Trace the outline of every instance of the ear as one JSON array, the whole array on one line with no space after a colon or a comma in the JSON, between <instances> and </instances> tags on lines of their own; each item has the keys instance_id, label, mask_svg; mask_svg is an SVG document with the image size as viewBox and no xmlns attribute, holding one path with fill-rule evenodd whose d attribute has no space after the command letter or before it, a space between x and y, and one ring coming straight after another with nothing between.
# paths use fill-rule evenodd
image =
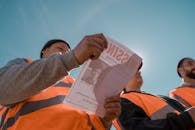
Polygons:
<instances>
[{"instance_id":1,"label":"ear","mask_svg":"<svg viewBox=\"0 0 195 130\"><path fill-rule=\"evenodd\" d=\"M183 68L178 68L178 71L182 77L185 75L185 72Z\"/></svg>"},{"instance_id":2,"label":"ear","mask_svg":"<svg viewBox=\"0 0 195 130\"><path fill-rule=\"evenodd\" d=\"M44 55L45 51L46 50L42 50L42 54Z\"/></svg>"},{"instance_id":3,"label":"ear","mask_svg":"<svg viewBox=\"0 0 195 130\"><path fill-rule=\"evenodd\" d=\"M42 53L42 57L44 58L47 53L47 48L43 50Z\"/></svg>"}]
</instances>

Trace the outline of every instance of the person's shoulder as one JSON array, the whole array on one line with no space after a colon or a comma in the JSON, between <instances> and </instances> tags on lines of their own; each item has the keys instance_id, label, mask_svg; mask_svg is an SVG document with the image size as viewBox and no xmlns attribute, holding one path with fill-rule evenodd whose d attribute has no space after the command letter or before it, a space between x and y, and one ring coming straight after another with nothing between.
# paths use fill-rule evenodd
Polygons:
<instances>
[{"instance_id":1,"label":"person's shoulder","mask_svg":"<svg viewBox=\"0 0 195 130\"><path fill-rule=\"evenodd\" d=\"M19 65L27 64L27 60L26 62L25 58L15 58L15 59L8 61L5 66L4 66L0 68L0 73L2 73L8 70L8 68L13 67Z\"/></svg>"},{"instance_id":2,"label":"person's shoulder","mask_svg":"<svg viewBox=\"0 0 195 130\"><path fill-rule=\"evenodd\" d=\"M3 67L6 67L4 68L13 66L18 65L23 65L31 62L28 61L33 61L27 58L15 58L15 59L8 61L6 65Z\"/></svg>"},{"instance_id":3,"label":"person's shoulder","mask_svg":"<svg viewBox=\"0 0 195 130\"><path fill-rule=\"evenodd\" d=\"M184 85L179 85L181 86L178 86L175 88L169 91L169 94L171 94L184 89L189 87Z\"/></svg>"},{"instance_id":4,"label":"person's shoulder","mask_svg":"<svg viewBox=\"0 0 195 130\"><path fill-rule=\"evenodd\" d=\"M137 95L143 95L141 96L147 95L148 96L152 96L157 97L155 96L157 95L153 94L143 91L137 92L139 91L130 91Z\"/></svg>"},{"instance_id":5,"label":"person's shoulder","mask_svg":"<svg viewBox=\"0 0 195 130\"><path fill-rule=\"evenodd\" d=\"M7 66L18 64L28 63L27 59L25 58L16 58L14 59L9 61L6 65Z\"/></svg>"}]
</instances>

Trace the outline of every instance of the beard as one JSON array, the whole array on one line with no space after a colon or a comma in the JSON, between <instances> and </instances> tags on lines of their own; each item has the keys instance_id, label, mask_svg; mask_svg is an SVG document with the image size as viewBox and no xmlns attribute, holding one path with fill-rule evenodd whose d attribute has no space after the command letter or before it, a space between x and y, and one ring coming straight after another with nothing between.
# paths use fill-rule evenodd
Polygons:
<instances>
[{"instance_id":1,"label":"beard","mask_svg":"<svg viewBox=\"0 0 195 130\"><path fill-rule=\"evenodd\" d=\"M192 79L195 79L195 73L192 72L195 72L195 69L190 70L192 71L187 71L186 74L186 76Z\"/></svg>"}]
</instances>

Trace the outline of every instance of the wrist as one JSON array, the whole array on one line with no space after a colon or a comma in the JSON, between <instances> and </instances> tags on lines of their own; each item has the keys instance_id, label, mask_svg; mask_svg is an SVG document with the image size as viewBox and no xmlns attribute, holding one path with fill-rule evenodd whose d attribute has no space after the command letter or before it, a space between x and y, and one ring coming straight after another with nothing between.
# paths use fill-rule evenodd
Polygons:
<instances>
[{"instance_id":1,"label":"wrist","mask_svg":"<svg viewBox=\"0 0 195 130\"><path fill-rule=\"evenodd\" d=\"M110 130L112 123L112 121L109 121L103 118L100 118L100 119L106 130Z\"/></svg>"},{"instance_id":2,"label":"wrist","mask_svg":"<svg viewBox=\"0 0 195 130\"><path fill-rule=\"evenodd\" d=\"M66 69L69 71L73 69L74 68L80 67L78 66L80 65L78 61L74 55L74 52L71 51L62 55L61 56L64 66L66 66Z\"/></svg>"}]
</instances>

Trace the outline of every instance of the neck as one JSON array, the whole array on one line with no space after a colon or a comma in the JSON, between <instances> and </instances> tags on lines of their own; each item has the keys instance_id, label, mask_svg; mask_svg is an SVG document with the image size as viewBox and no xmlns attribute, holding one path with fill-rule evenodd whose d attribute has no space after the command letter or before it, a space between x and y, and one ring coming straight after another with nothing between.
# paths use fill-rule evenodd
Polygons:
<instances>
[{"instance_id":1,"label":"neck","mask_svg":"<svg viewBox=\"0 0 195 130\"><path fill-rule=\"evenodd\" d=\"M139 88L125 88L127 92L132 91L142 92L141 91L141 89Z\"/></svg>"},{"instance_id":2,"label":"neck","mask_svg":"<svg viewBox=\"0 0 195 130\"><path fill-rule=\"evenodd\" d=\"M184 85L194 86L195 88L195 80L193 79L185 79L183 80L184 84L183 82Z\"/></svg>"}]
</instances>

